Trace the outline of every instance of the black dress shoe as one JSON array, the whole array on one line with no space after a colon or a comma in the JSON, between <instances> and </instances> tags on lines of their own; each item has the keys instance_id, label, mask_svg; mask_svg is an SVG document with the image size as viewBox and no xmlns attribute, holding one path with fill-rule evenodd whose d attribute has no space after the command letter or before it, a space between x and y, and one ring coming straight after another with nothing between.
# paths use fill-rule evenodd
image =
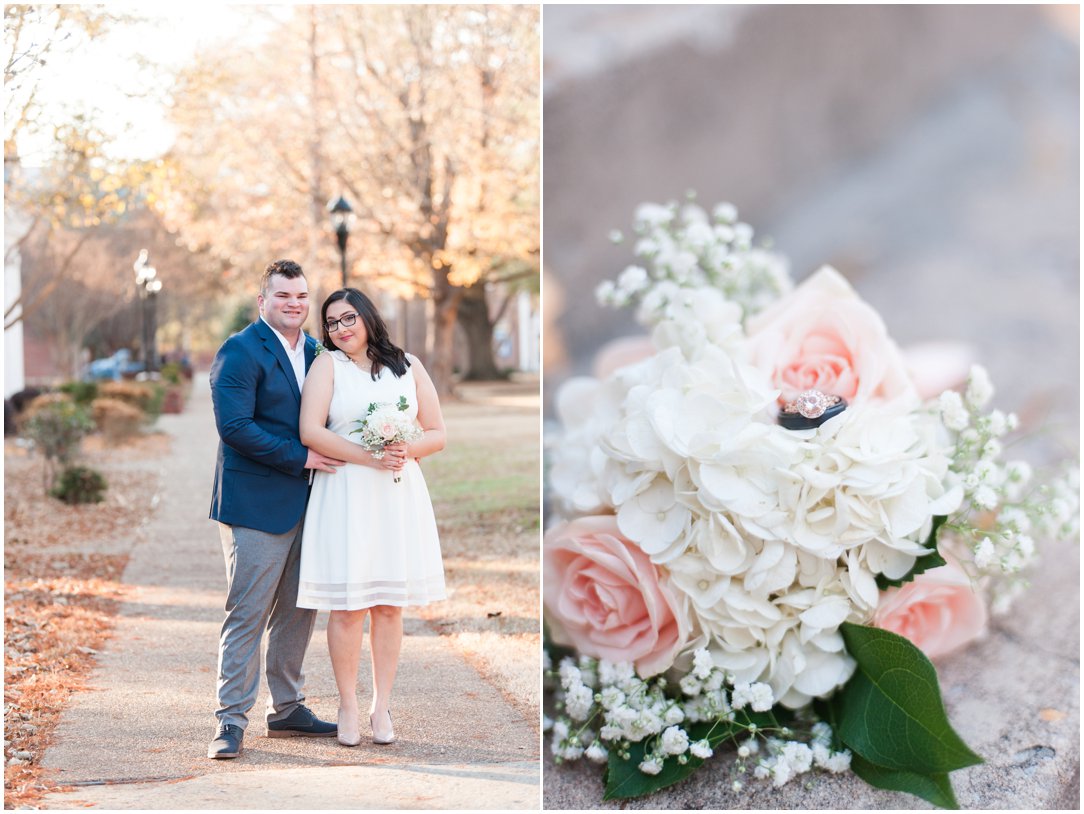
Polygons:
<instances>
[{"instance_id":1,"label":"black dress shoe","mask_svg":"<svg viewBox=\"0 0 1084 814\"><path fill-rule=\"evenodd\" d=\"M310 710L305 705L298 705L287 718L267 724L267 737L275 738L296 737L330 737L337 735L337 724L321 720Z\"/></svg>"},{"instance_id":2,"label":"black dress shoe","mask_svg":"<svg viewBox=\"0 0 1084 814\"><path fill-rule=\"evenodd\" d=\"M236 758L242 750L243 730L239 725L225 724L219 727L216 737L211 743L208 750L208 757L214 759Z\"/></svg>"}]
</instances>

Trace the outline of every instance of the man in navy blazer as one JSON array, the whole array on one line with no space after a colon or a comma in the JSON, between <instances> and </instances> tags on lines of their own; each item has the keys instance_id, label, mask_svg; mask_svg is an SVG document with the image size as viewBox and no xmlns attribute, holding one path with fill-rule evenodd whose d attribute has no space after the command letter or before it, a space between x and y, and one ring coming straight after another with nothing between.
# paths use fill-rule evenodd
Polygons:
<instances>
[{"instance_id":1,"label":"man in navy blazer","mask_svg":"<svg viewBox=\"0 0 1084 814\"><path fill-rule=\"evenodd\" d=\"M207 755L215 759L239 756L248 713L255 702L259 685L261 643L265 629L268 634L266 670L270 694L266 719L268 737L335 736L337 724L319 720L304 704L302 662L315 624L316 611L296 608L302 523L308 497L310 469L333 472L343 463L306 448L298 437L302 381L315 356L316 341L300 330L309 312L307 281L299 264L283 259L268 265L261 280L258 320L222 344L210 372L213 407L220 436L210 517L218 522L227 571L228 590L219 647L217 730Z\"/></svg>"}]
</instances>

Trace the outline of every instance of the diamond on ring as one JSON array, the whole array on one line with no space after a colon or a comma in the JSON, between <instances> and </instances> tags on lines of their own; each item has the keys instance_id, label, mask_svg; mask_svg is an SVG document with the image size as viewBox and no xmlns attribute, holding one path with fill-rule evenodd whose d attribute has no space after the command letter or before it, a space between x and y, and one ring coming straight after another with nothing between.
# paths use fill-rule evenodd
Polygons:
<instances>
[{"instance_id":1,"label":"diamond on ring","mask_svg":"<svg viewBox=\"0 0 1084 814\"><path fill-rule=\"evenodd\" d=\"M818 418L831 406L840 402L839 396L831 396L814 389L803 391L792 403L783 408L790 412L797 412L808 418Z\"/></svg>"},{"instance_id":2,"label":"diamond on ring","mask_svg":"<svg viewBox=\"0 0 1084 814\"><path fill-rule=\"evenodd\" d=\"M832 417L839 414L846 406L846 402L839 396L824 393L814 388L801 392L795 399L784 404L780 412L779 418L780 424L789 429L802 429L815 427ZM810 423L804 423L802 419L806 420Z\"/></svg>"}]
</instances>

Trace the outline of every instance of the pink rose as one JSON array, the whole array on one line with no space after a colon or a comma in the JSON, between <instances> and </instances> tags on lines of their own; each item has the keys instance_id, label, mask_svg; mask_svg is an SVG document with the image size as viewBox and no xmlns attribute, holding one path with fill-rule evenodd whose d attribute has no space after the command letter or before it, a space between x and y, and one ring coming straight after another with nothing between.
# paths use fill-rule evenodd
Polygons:
<instances>
[{"instance_id":1,"label":"pink rose","mask_svg":"<svg viewBox=\"0 0 1084 814\"><path fill-rule=\"evenodd\" d=\"M390 423L385 423L381 428L382 437L385 439L391 439L395 437L396 433L396 429L394 425Z\"/></svg>"},{"instance_id":2,"label":"pink rose","mask_svg":"<svg viewBox=\"0 0 1084 814\"><path fill-rule=\"evenodd\" d=\"M884 322L873 308L861 300L843 277L831 267L825 266L788 294L748 321L747 328L750 339L750 361L771 374L774 386L780 388L782 401L792 400L804 390L813 389L839 396L852 403L873 398L889 400L915 394L901 352L888 336Z\"/></svg>"},{"instance_id":3,"label":"pink rose","mask_svg":"<svg viewBox=\"0 0 1084 814\"><path fill-rule=\"evenodd\" d=\"M593 366L593 374L600 379L605 379L612 373L621 368L635 363L654 355L656 350L650 337L644 336L630 336L616 339L609 342L600 348L594 359Z\"/></svg>"},{"instance_id":4,"label":"pink rose","mask_svg":"<svg viewBox=\"0 0 1084 814\"><path fill-rule=\"evenodd\" d=\"M962 387L966 381L971 365L975 363L977 355L972 347L962 343L947 341L932 341L909 346L903 349L904 358L909 372L919 397L925 400L938 397L943 391Z\"/></svg>"},{"instance_id":5,"label":"pink rose","mask_svg":"<svg viewBox=\"0 0 1084 814\"><path fill-rule=\"evenodd\" d=\"M950 563L917 576L914 581L882 593L873 622L874 626L897 633L912 642L930 658L936 658L959 648L977 638L985 630L987 615L983 601L973 587L970 579L955 563Z\"/></svg>"},{"instance_id":6,"label":"pink rose","mask_svg":"<svg viewBox=\"0 0 1084 814\"><path fill-rule=\"evenodd\" d=\"M578 519L553 529L546 534L543 549L543 595L554 639L557 643L573 646L582 654L614 661L632 661L641 677L649 677L669 668L687 636L686 622L677 602L665 584L661 583L658 569L640 549L620 535L614 516L593 516Z\"/></svg>"}]
</instances>

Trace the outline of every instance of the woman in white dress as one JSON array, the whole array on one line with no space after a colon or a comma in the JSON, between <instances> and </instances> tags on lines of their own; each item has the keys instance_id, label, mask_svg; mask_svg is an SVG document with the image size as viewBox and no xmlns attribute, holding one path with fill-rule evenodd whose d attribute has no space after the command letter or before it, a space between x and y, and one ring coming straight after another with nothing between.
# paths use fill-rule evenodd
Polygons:
<instances>
[{"instance_id":1,"label":"woman in white dress","mask_svg":"<svg viewBox=\"0 0 1084 814\"><path fill-rule=\"evenodd\" d=\"M391 343L384 321L369 298L354 288L334 291L322 305L323 343L327 351L318 355L307 374L302 397L299 432L304 445L321 453L347 462L336 473L316 472L305 519L302 546L298 607L330 610L326 635L339 694L338 740L349 747L361 742L356 688L365 614L369 612L373 694L369 710L373 743L387 744L395 740L389 706L402 640L402 607L445 599L443 568L431 502L418 460L445 448L445 427L434 385L419 361ZM371 404L396 404L405 396L408 416L415 417L424 434L418 440L386 446L384 457L377 459L351 436Z\"/></svg>"}]
</instances>

